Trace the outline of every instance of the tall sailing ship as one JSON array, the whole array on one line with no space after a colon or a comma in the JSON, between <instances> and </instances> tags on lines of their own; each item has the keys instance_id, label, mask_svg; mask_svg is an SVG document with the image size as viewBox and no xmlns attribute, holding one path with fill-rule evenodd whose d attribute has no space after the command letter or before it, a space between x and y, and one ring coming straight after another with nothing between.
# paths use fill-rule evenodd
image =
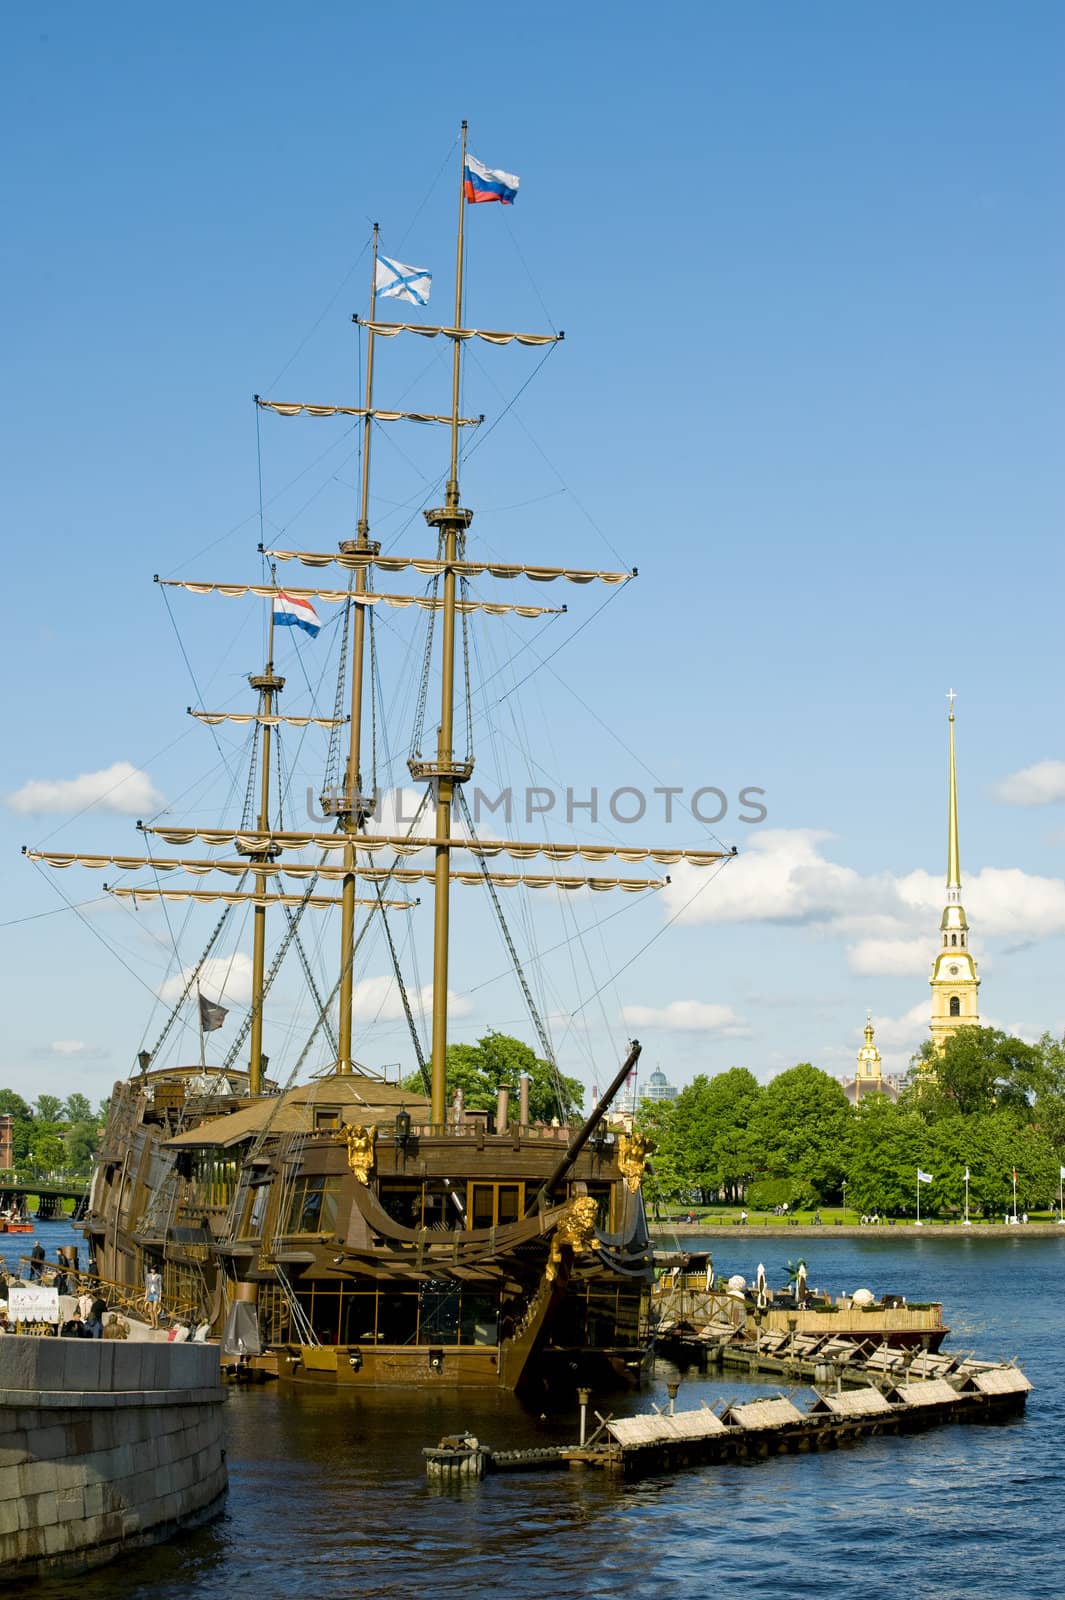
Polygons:
<instances>
[{"instance_id":1,"label":"tall sailing ship","mask_svg":"<svg viewBox=\"0 0 1065 1600\"><path fill-rule=\"evenodd\" d=\"M147 883L109 886L122 900L224 903L225 908L157 1041L113 1092L84 1224L95 1270L104 1283L135 1290L153 1266L163 1273L163 1304L210 1325L227 1349L292 1382L497 1387L638 1381L649 1349L652 1259L641 1189L647 1151L638 1133L607 1130L605 1112L641 1053L634 1040L606 1092L581 1126L531 1116L527 1080L500 1089L494 1114L469 1110L447 1082L449 944L453 888L482 887L498 919L547 1061L558 1082L552 1046L505 921L502 890L525 888L651 891L668 879L565 871L608 863L613 846L480 838L463 791L474 770L473 751L456 746L456 707L470 704L468 628L473 614L540 617L546 608L477 599L471 586L479 576L620 586L636 574L472 559L466 545L473 513L459 499L460 439L479 419L460 415L463 353L469 341L547 347L563 335L482 330L464 324L465 206L485 199L512 200L516 182L469 157L463 123L453 324L444 326L378 320L378 290L394 283L401 264L379 259L375 226L363 397L358 407L255 399L260 409L284 416L352 416L362 435L357 535L332 552L261 548L269 581L237 584L156 579L196 593L262 597L268 608L266 663L248 679L256 708L238 712L191 711L202 722L251 724L251 769L241 823L219 828L141 822L142 855L27 851L40 864L150 872ZM424 794L417 820L407 831L377 831L363 735L372 702L373 609L382 606L426 611L425 655L409 772ZM403 421L440 425L451 445L443 504L423 512L435 544L425 554L384 554L370 527L370 454L375 424ZM353 998L361 940L376 921L393 955L425 1093L372 1073L353 1056ZM274 663L274 626L317 622L314 600L346 608L334 717L285 717L277 707L285 684ZM273 771L283 727L318 723L338 748L348 732L341 778L321 796L329 826L298 832L282 822ZM377 342L407 335L451 341L451 408L442 414L381 409L373 396ZM299 1083L310 1040L285 1086L268 1078L263 1005L286 952L298 954L316 1015L310 1037L329 1040L329 1067ZM252 995L247 1016L221 1067L205 1065L202 1034L222 1019L198 986L233 907L252 908ZM423 886L433 908L431 1046L424 1056L389 923ZM305 915L339 911L339 969L331 994L316 985L299 932ZM178 1016L189 1003L199 1009L201 1061L184 1067L158 1064ZM624 847L624 863L712 865L721 851ZM347 587L281 587L278 564L338 569ZM378 574L428 578L428 594L380 592ZM432 675L441 681L435 748L421 734ZM160 873L223 879L216 887L161 887ZM277 952L267 963L267 919L281 928ZM155 850L199 845L219 854L166 855Z\"/></svg>"}]
</instances>

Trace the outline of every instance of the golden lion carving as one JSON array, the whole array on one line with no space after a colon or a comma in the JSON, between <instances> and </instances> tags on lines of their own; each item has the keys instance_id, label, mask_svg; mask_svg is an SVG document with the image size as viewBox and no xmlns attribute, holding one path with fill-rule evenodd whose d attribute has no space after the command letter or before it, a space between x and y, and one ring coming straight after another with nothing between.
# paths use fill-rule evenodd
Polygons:
<instances>
[{"instance_id":1,"label":"golden lion carving","mask_svg":"<svg viewBox=\"0 0 1065 1600\"><path fill-rule=\"evenodd\" d=\"M627 1187L634 1194L640 1187L644 1173L647 1159L654 1149L653 1141L637 1129L630 1134L621 1134L618 1141L618 1165Z\"/></svg>"},{"instance_id":2,"label":"golden lion carving","mask_svg":"<svg viewBox=\"0 0 1065 1600\"><path fill-rule=\"evenodd\" d=\"M549 1282L554 1281L564 1251L567 1247L576 1255L599 1249L599 1241L595 1235L597 1204L592 1197L584 1195L575 1197L569 1202L556 1225L546 1269L546 1277Z\"/></svg>"},{"instance_id":3,"label":"golden lion carving","mask_svg":"<svg viewBox=\"0 0 1065 1600\"><path fill-rule=\"evenodd\" d=\"M373 1168L375 1160L376 1125L367 1126L350 1124L345 1127L349 1167L358 1182L368 1186L369 1175Z\"/></svg>"}]
</instances>

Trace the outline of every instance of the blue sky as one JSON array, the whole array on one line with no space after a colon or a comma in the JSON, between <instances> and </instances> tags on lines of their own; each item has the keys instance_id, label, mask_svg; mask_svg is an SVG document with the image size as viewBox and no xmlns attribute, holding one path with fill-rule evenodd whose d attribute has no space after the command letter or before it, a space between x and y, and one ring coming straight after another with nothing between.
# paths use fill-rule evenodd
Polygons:
<instances>
[{"instance_id":1,"label":"blue sky","mask_svg":"<svg viewBox=\"0 0 1065 1600\"><path fill-rule=\"evenodd\" d=\"M366 305L369 223L380 220L384 250L434 271L433 312L446 320L451 293L458 121L469 118L473 153L522 177L518 205L469 212L469 322L568 334L462 474L474 552L641 572L593 621L604 591L536 589L524 599L571 608L557 621L480 625L479 776L527 782L521 747L580 792L629 784L719 785L732 804L715 833L742 853L687 909L684 884L643 900L513 904L520 940L543 977L546 1008L583 1019L557 1027L565 1067L600 1082L631 1030L676 1081L741 1062L764 1077L803 1058L846 1071L870 1007L893 1065L920 1040L945 854L945 690L957 688L963 870L987 1017L1030 1032L1065 1026L1058 979L1065 931L1065 771L1061 764L1060 679L1064 18L1054 4L663 8L543 5L521 16L478 5L383 14L344 6L188 8L166 19L120 4L96 14L48 3L7 21L2 105L10 164L1 270L8 314L3 412L10 650L3 794L5 1041L0 1080L26 1092L106 1089L161 1020L151 998L169 976L179 916L95 906L79 922L17 848L135 849L114 795L79 816L66 790L27 810L26 783L64 784L129 762L175 818L219 819L242 743L193 726L186 704L234 705L262 650L262 618L252 601L160 596L151 575L256 580L260 523L254 395L351 402L358 349L349 316ZM266 542L324 550L351 531L355 464L341 425L262 419ZM417 506L445 465L443 437L383 431L375 447L374 530L398 551L427 549ZM459 902L455 1037L524 1025L513 985L478 986L506 964L473 898ZM536 353L480 350L466 365L465 408L496 418L534 370ZM445 408L446 356L383 346L378 398ZM399 612L382 631L395 773L402 775L414 629ZM283 641L290 710L325 709L332 630L301 648ZM411 1060L403 1027L368 989L360 1047L369 1064ZM281 982L266 1016L279 1062L300 1051L299 985ZM653 809L625 841L706 844L696 823L665 825ZM321 773L320 748L292 743L292 806ZM766 824L742 825L734 796L747 784L765 789ZM72 900L100 895L95 873L56 878ZM428 974L425 906L412 934L421 983ZM180 952L190 960L214 916L193 918ZM363 978L384 979L384 950L372 949ZM572 641L513 694L528 670L570 635Z\"/></svg>"}]
</instances>

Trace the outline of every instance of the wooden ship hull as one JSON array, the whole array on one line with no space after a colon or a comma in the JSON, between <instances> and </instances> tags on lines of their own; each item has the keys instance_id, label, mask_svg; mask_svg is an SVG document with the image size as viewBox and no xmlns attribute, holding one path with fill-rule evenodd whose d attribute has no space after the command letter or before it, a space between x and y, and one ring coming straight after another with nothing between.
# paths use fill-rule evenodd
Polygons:
<instances>
[{"instance_id":1,"label":"wooden ship hull","mask_svg":"<svg viewBox=\"0 0 1065 1600\"><path fill-rule=\"evenodd\" d=\"M652 1257L639 1182L640 1154L612 1135L588 1139L547 1194L542 1190L575 1143L569 1129L506 1122L496 1134L481 1116L434 1126L409 1091L356 1075L327 1078L280 1096L236 1099L198 1122L184 1100L177 1111L180 1075L162 1072L116 1089L83 1225L100 1279L128 1289L142 1283L149 1264L162 1266L164 1304L190 1321L206 1321L240 1369L296 1383L400 1387L479 1387L549 1393L583 1384L602 1389L640 1382L649 1356L648 1307Z\"/></svg>"}]
</instances>

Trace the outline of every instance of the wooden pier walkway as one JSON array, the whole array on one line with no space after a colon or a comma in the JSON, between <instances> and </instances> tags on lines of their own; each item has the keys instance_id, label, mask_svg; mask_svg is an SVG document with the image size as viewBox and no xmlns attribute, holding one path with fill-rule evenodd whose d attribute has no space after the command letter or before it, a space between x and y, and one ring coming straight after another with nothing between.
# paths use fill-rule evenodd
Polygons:
<instances>
[{"instance_id":1,"label":"wooden pier walkway","mask_svg":"<svg viewBox=\"0 0 1065 1600\"><path fill-rule=\"evenodd\" d=\"M774 1350L741 1341L722 1348L723 1363L750 1376L782 1376L813 1388L813 1399L803 1410L786 1394L685 1411L656 1408L646 1414L620 1418L596 1416L599 1426L583 1444L498 1452L464 1435L424 1450L428 1472L439 1479L479 1478L490 1472L594 1468L627 1478L703 1465L767 1459L775 1455L841 1448L875 1436L907 1434L949 1422L988 1422L1022 1411L1032 1384L1016 1365L883 1346L870 1350L853 1347L830 1358L826 1340L790 1338Z\"/></svg>"}]
</instances>

